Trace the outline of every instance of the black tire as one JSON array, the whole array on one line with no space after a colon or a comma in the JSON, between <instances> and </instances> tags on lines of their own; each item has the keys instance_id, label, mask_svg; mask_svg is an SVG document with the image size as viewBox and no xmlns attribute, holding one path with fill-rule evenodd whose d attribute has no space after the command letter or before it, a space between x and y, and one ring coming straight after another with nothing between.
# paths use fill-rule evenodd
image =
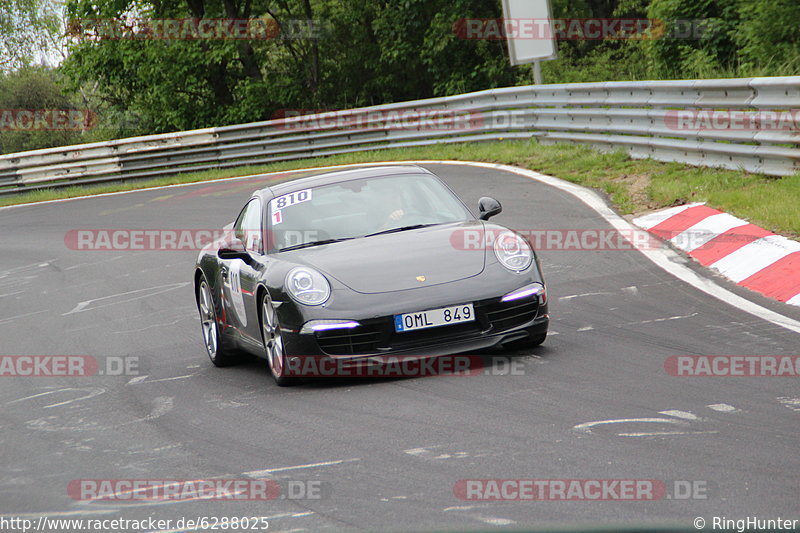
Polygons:
<instances>
[{"instance_id":1,"label":"black tire","mask_svg":"<svg viewBox=\"0 0 800 533\"><path fill-rule=\"evenodd\" d=\"M236 354L224 348L220 331L215 307L209 284L203 274L200 279L196 293L196 300L200 317L204 343L209 357L212 363L218 367L223 367L232 365L238 362L238 358Z\"/></svg>"},{"instance_id":2,"label":"black tire","mask_svg":"<svg viewBox=\"0 0 800 533\"><path fill-rule=\"evenodd\" d=\"M285 375L287 366L280 323L275 309L272 305L269 295L266 292L262 297L259 306L259 316L262 341L269 370L277 385L282 387L291 386L297 384L299 380L295 377L288 377Z\"/></svg>"}]
</instances>

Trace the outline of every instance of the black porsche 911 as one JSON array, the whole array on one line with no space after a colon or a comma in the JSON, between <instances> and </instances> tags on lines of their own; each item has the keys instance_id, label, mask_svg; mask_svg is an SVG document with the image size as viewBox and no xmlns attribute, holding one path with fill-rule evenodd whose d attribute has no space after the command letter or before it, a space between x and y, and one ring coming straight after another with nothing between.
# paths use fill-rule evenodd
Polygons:
<instances>
[{"instance_id":1,"label":"black porsche 911","mask_svg":"<svg viewBox=\"0 0 800 533\"><path fill-rule=\"evenodd\" d=\"M297 379L286 370L299 359L310 357L347 361L367 361L393 356L433 357L499 346L536 346L545 340L549 321L545 284L534 249L525 238L505 227L486 221L502 211L499 202L486 196L479 201L477 218L432 172L417 166L380 166L330 172L283 183L257 191L240 212L229 233L202 250L197 261L194 282L204 341L212 362L218 366L232 364L242 350L266 359L277 384L286 386ZM471 248L454 245L453 235L459 232L477 233L486 245Z\"/></svg>"}]
</instances>

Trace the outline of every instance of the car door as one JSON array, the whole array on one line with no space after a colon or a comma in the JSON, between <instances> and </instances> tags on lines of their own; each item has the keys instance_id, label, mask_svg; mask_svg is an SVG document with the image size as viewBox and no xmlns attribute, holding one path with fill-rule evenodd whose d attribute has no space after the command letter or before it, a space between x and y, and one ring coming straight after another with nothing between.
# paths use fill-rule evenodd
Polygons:
<instances>
[{"instance_id":1,"label":"car door","mask_svg":"<svg viewBox=\"0 0 800 533\"><path fill-rule=\"evenodd\" d=\"M223 260L222 283L227 303L227 307L229 314L228 323L235 326L244 339L260 345L260 327L258 321L258 311L255 292L257 285L257 280L262 268L260 260L264 252L263 247L262 224L262 209L261 202L258 198L254 198L249 201L240 214L233 226L234 237L242 242L247 251L253 259L249 264L241 259Z\"/></svg>"}]
</instances>

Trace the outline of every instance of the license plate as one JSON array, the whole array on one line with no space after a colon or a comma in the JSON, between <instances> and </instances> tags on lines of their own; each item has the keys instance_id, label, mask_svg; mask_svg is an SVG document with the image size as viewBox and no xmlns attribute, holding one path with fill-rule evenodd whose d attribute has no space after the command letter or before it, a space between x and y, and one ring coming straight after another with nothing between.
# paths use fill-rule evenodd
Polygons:
<instances>
[{"instance_id":1,"label":"license plate","mask_svg":"<svg viewBox=\"0 0 800 533\"><path fill-rule=\"evenodd\" d=\"M474 311L472 303L412 313L403 314L394 316L396 332L404 332L465 322L474 321Z\"/></svg>"}]
</instances>

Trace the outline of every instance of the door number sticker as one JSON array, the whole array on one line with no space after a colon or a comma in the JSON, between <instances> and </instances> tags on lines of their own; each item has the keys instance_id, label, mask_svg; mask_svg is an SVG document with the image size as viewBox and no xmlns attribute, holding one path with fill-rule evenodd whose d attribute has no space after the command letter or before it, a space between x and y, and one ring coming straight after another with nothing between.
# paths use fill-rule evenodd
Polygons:
<instances>
[{"instance_id":1,"label":"door number sticker","mask_svg":"<svg viewBox=\"0 0 800 533\"><path fill-rule=\"evenodd\" d=\"M235 313L244 327L247 327L247 318L245 304L241 284L241 275L240 273L241 261L235 260L230 264L229 275L229 289Z\"/></svg>"}]
</instances>

